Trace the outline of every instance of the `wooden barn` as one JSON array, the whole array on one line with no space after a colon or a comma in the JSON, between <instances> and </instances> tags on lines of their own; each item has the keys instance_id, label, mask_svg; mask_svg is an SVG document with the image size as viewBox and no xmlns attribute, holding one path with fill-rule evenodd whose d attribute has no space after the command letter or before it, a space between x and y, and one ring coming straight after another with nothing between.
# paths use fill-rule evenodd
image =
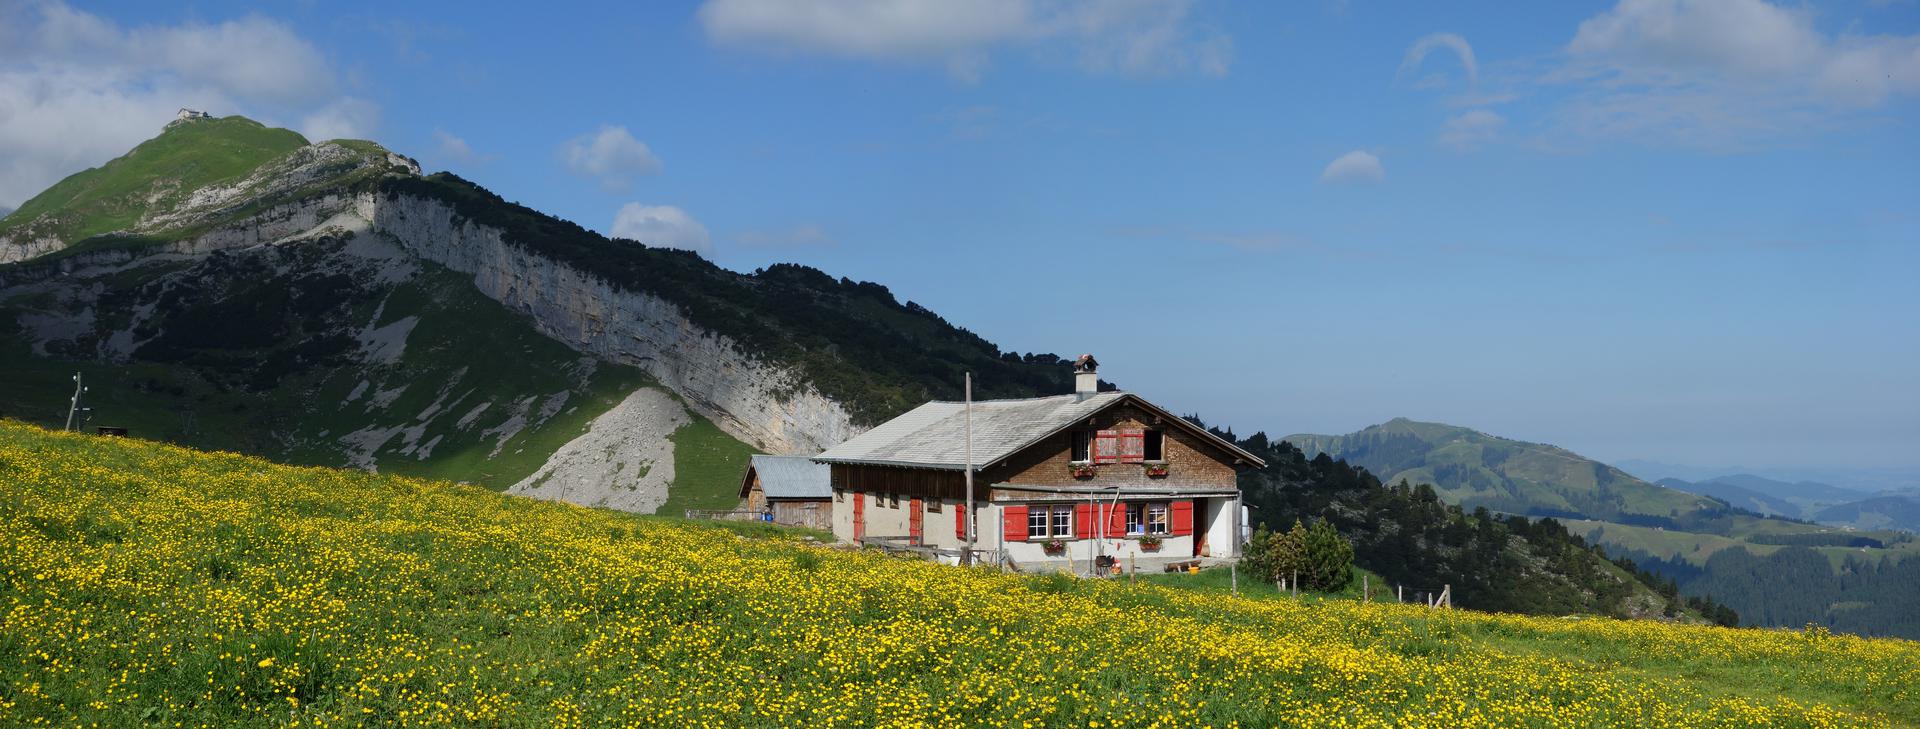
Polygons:
<instances>
[{"instance_id":1,"label":"wooden barn","mask_svg":"<svg viewBox=\"0 0 1920 729\"><path fill-rule=\"evenodd\" d=\"M753 455L742 480L741 495L748 510L763 514L767 520L781 524L831 530L833 499L832 498L829 467L804 456Z\"/></svg>"},{"instance_id":2,"label":"wooden barn","mask_svg":"<svg viewBox=\"0 0 1920 729\"><path fill-rule=\"evenodd\" d=\"M1239 468L1264 466L1259 458L1133 393L1099 390L1094 358L1084 355L1076 364L1076 392L1060 396L973 402L971 417L977 555L1025 569L1090 571L1095 564L1130 564L1144 570L1175 562L1232 560L1239 556L1244 516L1236 481ZM930 402L829 449L812 460L830 466L833 530L840 540L855 543L882 541L958 551L966 541L965 487L967 414L963 402Z\"/></svg>"}]
</instances>

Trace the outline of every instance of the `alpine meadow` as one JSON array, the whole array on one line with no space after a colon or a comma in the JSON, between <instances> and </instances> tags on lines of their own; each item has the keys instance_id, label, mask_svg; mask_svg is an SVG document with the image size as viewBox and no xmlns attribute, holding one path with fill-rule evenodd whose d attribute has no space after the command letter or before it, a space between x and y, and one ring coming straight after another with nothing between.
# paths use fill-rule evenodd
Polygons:
<instances>
[{"instance_id":1,"label":"alpine meadow","mask_svg":"<svg viewBox=\"0 0 1920 729\"><path fill-rule=\"evenodd\" d=\"M1883 0L1600 0L1524 5L1198 0L575 0L524 7L448 3L0 0L0 727L1920 727L1920 337L1920 62L1920 11Z\"/></svg>"}]
</instances>

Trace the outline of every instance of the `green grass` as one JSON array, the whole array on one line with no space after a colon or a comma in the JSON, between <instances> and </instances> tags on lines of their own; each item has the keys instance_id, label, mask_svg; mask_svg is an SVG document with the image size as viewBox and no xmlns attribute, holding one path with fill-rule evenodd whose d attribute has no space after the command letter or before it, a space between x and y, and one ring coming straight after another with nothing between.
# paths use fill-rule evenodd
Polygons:
<instances>
[{"instance_id":1,"label":"green grass","mask_svg":"<svg viewBox=\"0 0 1920 729\"><path fill-rule=\"evenodd\" d=\"M58 213L58 223L35 231L73 241L131 228L152 205L146 198L161 179L180 183L169 195L175 199L204 186L237 180L266 162L308 144L299 134L285 129L270 128L239 116L177 124L109 163L71 175L23 204L0 224L0 236L50 213Z\"/></svg>"},{"instance_id":2,"label":"green grass","mask_svg":"<svg viewBox=\"0 0 1920 729\"><path fill-rule=\"evenodd\" d=\"M688 509L711 510L731 509L740 502L739 485L754 449L726 434L710 421L696 413L689 411L692 421L676 430L670 437L674 445L674 484L658 513L668 515L682 514Z\"/></svg>"},{"instance_id":3,"label":"green grass","mask_svg":"<svg viewBox=\"0 0 1920 729\"><path fill-rule=\"evenodd\" d=\"M1346 720L1365 725L1504 726L1867 726L1920 724L1920 643L1795 632L1685 627L1641 621L1539 618L1361 603L1344 596L1222 595L1218 572L1127 581L1005 575L804 544L813 534L757 524L690 523L504 496L484 489L351 471L284 467L241 455L201 453L130 439L66 436L0 421L0 594L12 608L0 612L0 725L139 727L153 725L876 725L1278 725Z\"/></svg>"}]
</instances>

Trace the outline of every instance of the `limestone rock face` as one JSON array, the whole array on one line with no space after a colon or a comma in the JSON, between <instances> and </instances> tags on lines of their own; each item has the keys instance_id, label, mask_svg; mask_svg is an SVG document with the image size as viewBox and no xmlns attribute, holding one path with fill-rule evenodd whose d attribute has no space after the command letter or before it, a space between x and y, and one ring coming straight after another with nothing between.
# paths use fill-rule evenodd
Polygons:
<instances>
[{"instance_id":1,"label":"limestone rock face","mask_svg":"<svg viewBox=\"0 0 1920 729\"><path fill-rule=\"evenodd\" d=\"M594 420L587 431L558 449L537 472L508 489L508 493L642 513L653 513L665 502L674 479L674 444L668 436L691 420L683 406L664 390L643 387L629 394L623 401Z\"/></svg>"},{"instance_id":2,"label":"limestone rock face","mask_svg":"<svg viewBox=\"0 0 1920 729\"><path fill-rule=\"evenodd\" d=\"M373 229L391 236L419 257L472 276L481 293L529 316L541 332L583 353L640 367L688 400L691 406L733 436L775 454L813 454L856 433L847 412L789 369L754 357L729 338L697 326L673 303L648 293L619 289L603 279L510 245L500 230L459 219L450 208L439 202L404 196L376 202L371 218Z\"/></svg>"},{"instance_id":3,"label":"limestone rock face","mask_svg":"<svg viewBox=\"0 0 1920 729\"><path fill-rule=\"evenodd\" d=\"M444 203L415 197L356 193L322 195L267 209L254 216L160 248L133 252L111 249L73 255L48 264L65 272L84 267L121 265L141 256L196 256L224 249L290 244L327 231L372 234L392 242L411 256L471 276L479 292L527 316L541 333L592 357L639 367L686 400L690 407L736 438L774 454L814 454L859 432L846 410L787 367L759 358L728 337L695 325L677 305L653 294L620 288L603 279L512 245L501 230L460 218ZM20 270L0 272L0 286L45 274L31 264Z\"/></svg>"}]
</instances>

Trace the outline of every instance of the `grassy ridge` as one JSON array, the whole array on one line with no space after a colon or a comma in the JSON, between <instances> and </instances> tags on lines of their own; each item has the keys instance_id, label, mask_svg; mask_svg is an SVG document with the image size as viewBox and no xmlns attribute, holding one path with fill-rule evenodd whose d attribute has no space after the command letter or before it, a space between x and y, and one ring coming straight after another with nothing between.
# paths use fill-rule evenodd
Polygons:
<instances>
[{"instance_id":1,"label":"grassy ridge","mask_svg":"<svg viewBox=\"0 0 1920 729\"><path fill-rule=\"evenodd\" d=\"M35 232L53 235L70 242L105 233L130 229L155 202L149 197L156 194L165 199L182 199L189 193L204 186L236 180L268 161L308 144L300 134L285 129L271 128L240 116L183 122L104 165L69 176L23 204L0 225L0 235L36 221L44 215L54 214L58 221Z\"/></svg>"},{"instance_id":2,"label":"grassy ridge","mask_svg":"<svg viewBox=\"0 0 1920 729\"><path fill-rule=\"evenodd\" d=\"M0 725L284 724L687 725L1263 725L1344 722L1409 726L1840 726L1920 723L1920 644L1808 633L1685 627L1643 622L1541 619L1337 601L1253 599L1124 582L1007 576L812 547L788 539L502 496L482 489L351 471L277 466L257 459L140 442L66 435L0 422Z\"/></svg>"}]
</instances>

